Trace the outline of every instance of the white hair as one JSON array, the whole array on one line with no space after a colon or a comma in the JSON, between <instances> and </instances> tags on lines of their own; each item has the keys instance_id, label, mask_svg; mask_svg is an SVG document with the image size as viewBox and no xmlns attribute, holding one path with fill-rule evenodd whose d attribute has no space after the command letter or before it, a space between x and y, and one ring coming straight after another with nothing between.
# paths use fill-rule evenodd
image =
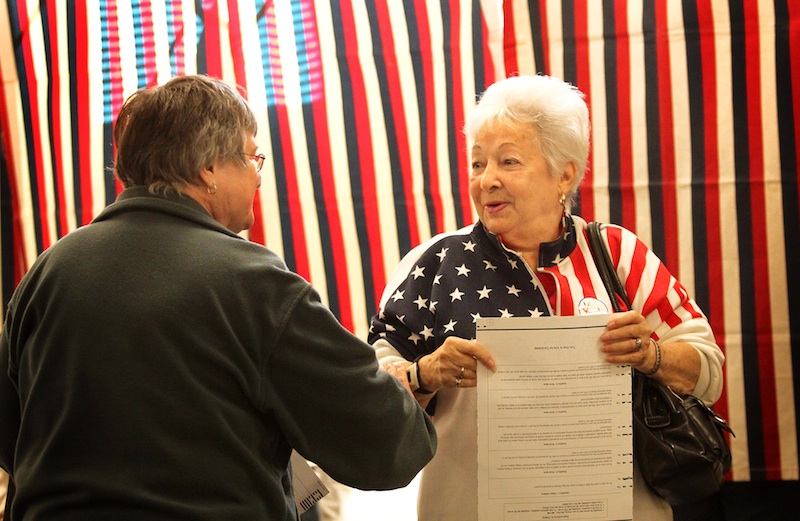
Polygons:
<instances>
[{"instance_id":1,"label":"white hair","mask_svg":"<svg viewBox=\"0 0 800 521\"><path fill-rule=\"evenodd\" d=\"M473 140L478 133L488 125L494 123L531 125L535 130L538 146L552 174L558 177L568 163L574 163L576 174L568 195L572 197L577 191L587 168L590 141L589 112L582 92L570 84L549 76L538 75L507 77L491 85L483 94L466 121L464 131L468 139Z\"/></svg>"}]
</instances>

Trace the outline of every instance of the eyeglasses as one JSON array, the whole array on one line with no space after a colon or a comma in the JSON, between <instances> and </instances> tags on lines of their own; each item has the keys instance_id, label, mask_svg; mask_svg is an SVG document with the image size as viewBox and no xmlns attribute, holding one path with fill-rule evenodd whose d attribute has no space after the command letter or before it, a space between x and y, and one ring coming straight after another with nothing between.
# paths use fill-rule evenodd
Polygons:
<instances>
[{"instance_id":1,"label":"eyeglasses","mask_svg":"<svg viewBox=\"0 0 800 521\"><path fill-rule=\"evenodd\" d=\"M258 173L262 169L266 156L262 154L253 155L253 154L242 153L241 155L249 157L256 163L256 170Z\"/></svg>"}]
</instances>

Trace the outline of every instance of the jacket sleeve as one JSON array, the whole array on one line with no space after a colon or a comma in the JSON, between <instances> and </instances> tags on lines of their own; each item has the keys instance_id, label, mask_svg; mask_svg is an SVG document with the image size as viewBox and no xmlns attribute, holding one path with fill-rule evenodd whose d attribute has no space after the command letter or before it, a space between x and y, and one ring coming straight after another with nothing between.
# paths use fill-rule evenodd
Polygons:
<instances>
[{"instance_id":1,"label":"jacket sleeve","mask_svg":"<svg viewBox=\"0 0 800 521\"><path fill-rule=\"evenodd\" d=\"M304 457L316 463L337 481L356 488L377 490L399 488L407 485L433 456L437 442L432 422L410 393L391 375L379 369L374 350L343 327L311 287L307 287L298 296L267 365L267 400L276 406L276 416L290 444Z\"/></svg>"},{"instance_id":2,"label":"jacket sleeve","mask_svg":"<svg viewBox=\"0 0 800 521\"><path fill-rule=\"evenodd\" d=\"M645 245L635 234L621 227L609 225L606 229L610 248L619 259L618 268L620 278L625 281L626 289L635 309L641 310L660 342L680 341L692 345L699 353L701 362L700 375L696 384L694 394L706 403L714 403L721 395L723 384L723 374L724 354L716 342L709 321L696 302L682 285L669 271L656 254Z\"/></svg>"}]
</instances>

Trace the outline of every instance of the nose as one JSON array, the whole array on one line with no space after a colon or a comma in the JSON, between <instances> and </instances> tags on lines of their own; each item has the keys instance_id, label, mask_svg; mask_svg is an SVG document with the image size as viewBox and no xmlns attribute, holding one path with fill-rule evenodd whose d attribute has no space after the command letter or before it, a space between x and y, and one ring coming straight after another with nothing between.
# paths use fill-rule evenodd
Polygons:
<instances>
[{"instance_id":1,"label":"nose","mask_svg":"<svg viewBox=\"0 0 800 521\"><path fill-rule=\"evenodd\" d=\"M480 188L485 191L489 191L500 186L500 182L495 167L492 163L488 163L484 169L481 175L480 182Z\"/></svg>"}]
</instances>

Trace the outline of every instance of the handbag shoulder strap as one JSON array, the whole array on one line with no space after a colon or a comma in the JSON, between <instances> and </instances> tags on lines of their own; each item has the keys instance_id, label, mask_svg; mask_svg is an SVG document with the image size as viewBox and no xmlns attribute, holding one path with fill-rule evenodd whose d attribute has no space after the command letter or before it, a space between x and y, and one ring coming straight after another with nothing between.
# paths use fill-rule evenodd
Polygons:
<instances>
[{"instance_id":1,"label":"handbag shoulder strap","mask_svg":"<svg viewBox=\"0 0 800 521\"><path fill-rule=\"evenodd\" d=\"M588 243L594 260L606 289L612 302L614 312L621 312L620 299L629 310L633 309L627 296L625 289L618 277L609 252L605 245L600 232L600 222L590 222L587 227ZM633 391L634 396L640 397L644 395L642 386L649 385L648 378L642 375L638 370L633 370L633 377L634 386ZM655 416L653 411L649 410L645 413L651 417Z\"/></svg>"},{"instance_id":2,"label":"handbag shoulder strap","mask_svg":"<svg viewBox=\"0 0 800 521\"><path fill-rule=\"evenodd\" d=\"M597 222L590 222L587 227L587 233L589 245L592 255L606 289L612 302L612 306L615 312L622 311L619 302L620 300L624 303L628 310L632 309L625 290L616 273L609 253L603 241L600 231L600 224Z\"/></svg>"}]
</instances>

